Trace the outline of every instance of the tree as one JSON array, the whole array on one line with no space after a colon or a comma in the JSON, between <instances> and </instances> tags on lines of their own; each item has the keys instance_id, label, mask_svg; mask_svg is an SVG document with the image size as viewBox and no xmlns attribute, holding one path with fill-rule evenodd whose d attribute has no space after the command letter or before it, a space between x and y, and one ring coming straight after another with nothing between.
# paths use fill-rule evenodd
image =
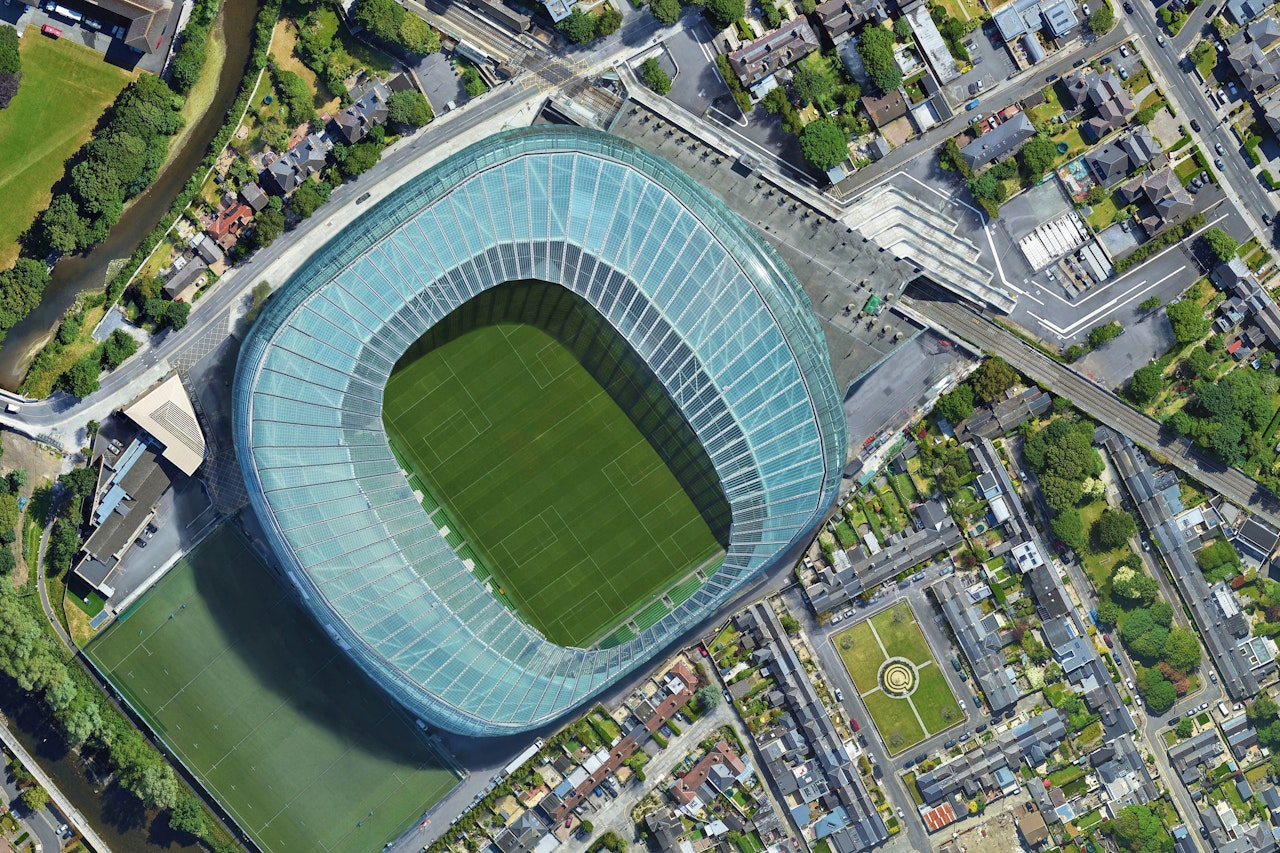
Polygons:
<instances>
[{"instance_id":1,"label":"tree","mask_svg":"<svg viewBox=\"0 0 1280 853\"><path fill-rule=\"evenodd\" d=\"M1164 832L1157 814L1148 806L1135 804L1126 806L1116 815L1116 819L1110 823L1110 834L1117 844L1131 851L1159 850L1160 847L1147 847L1154 842L1158 842L1159 838Z\"/></svg>"},{"instance_id":2,"label":"tree","mask_svg":"<svg viewBox=\"0 0 1280 853\"><path fill-rule=\"evenodd\" d=\"M463 67L462 76L465 90L469 98L475 98L487 91L488 87L478 70L473 66L468 64Z\"/></svg>"},{"instance_id":3,"label":"tree","mask_svg":"<svg viewBox=\"0 0 1280 853\"><path fill-rule=\"evenodd\" d=\"M413 13L405 13L396 32L398 43L410 52L422 55L427 55L440 51L441 44L439 36L425 21Z\"/></svg>"},{"instance_id":4,"label":"tree","mask_svg":"<svg viewBox=\"0 0 1280 853\"><path fill-rule=\"evenodd\" d=\"M294 192L290 200L290 208L303 218L308 218L329 199L333 187L325 181L306 180Z\"/></svg>"},{"instance_id":5,"label":"tree","mask_svg":"<svg viewBox=\"0 0 1280 853\"><path fill-rule=\"evenodd\" d=\"M622 23L622 16L613 5L606 0L595 21L595 34L599 37L607 36L617 32Z\"/></svg>"},{"instance_id":6,"label":"tree","mask_svg":"<svg viewBox=\"0 0 1280 853\"><path fill-rule=\"evenodd\" d=\"M913 32L911 24L908 18L901 16L894 21L893 26L893 33L897 41L904 44L910 40Z\"/></svg>"},{"instance_id":7,"label":"tree","mask_svg":"<svg viewBox=\"0 0 1280 853\"><path fill-rule=\"evenodd\" d=\"M807 162L815 168L825 171L844 161L848 155L848 136L835 122L824 119L818 119L806 125L799 138L801 152Z\"/></svg>"},{"instance_id":8,"label":"tree","mask_svg":"<svg viewBox=\"0 0 1280 853\"><path fill-rule=\"evenodd\" d=\"M1021 643L1022 649L1028 656L1032 663L1037 664L1042 663L1049 659L1049 651L1033 632L1027 631L1023 636Z\"/></svg>"},{"instance_id":9,"label":"tree","mask_svg":"<svg viewBox=\"0 0 1280 853\"><path fill-rule=\"evenodd\" d=\"M107 370L113 370L134 354L138 348L138 341L121 329L115 329L104 343L102 349L102 365Z\"/></svg>"},{"instance_id":10,"label":"tree","mask_svg":"<svg viewBox=\"0 0 1280 853\"><path fill-rule=\"evenodd\" d=\"M1265 726L1276 720L1280 711L1280 707L1266 692L1262 692L1246 709L1246 718L1256 727Z\"/></svg>"},{"instance_id":11,"label":"tree","mask_svg":"<svg viewBox=\"0 0 1280 853\"><path fill-rule=\"evenodd\" d=\"M719 29L724 29L745 15L745 0L707 0L705 7L706 14Z\"/></svg>"},{"instance_id":12,"label":"tree","mask_svg":"<svg viewBox=\"0 0 1280 853\"><path fill-rule=\"evenodd\" d=\"M655 57L650 57L640 65L641 78L646 85L657 94L664 95L671 90L672 81Z\"/></svg>"},{"instance_id":13,"label":"tree","mask_svg":"<svg viewBox=\"0 0 1280 853\"><path fill-rule=\"evenodd\" d=\"M101 371L100 358L95 354L90 354L77 361L64 375L64 388L75 396L82 399L97 391L99 387L99 375Z\"/></svg>"},{"instance_id":14,"label":"tree","mask_svg":"<svg viewBox=\"0 0 1280 853\"><path fill-rule=\"evenodd\" d=\"M1116 598L1121 599L1119 603L1134 606L1150 604L1158 593L1158 585L1155 579L1144 573L1127 566L1116 569L1112 577L1112 595ZM1130 619L1124 623L1127 628L1132 618L1132 613Z\"/></svg>"},{"instance_id":15,"label":"tree","mask_svg":"<svg viewBox=\"0 0 1280 853\"><path fill-rule=\"evenodd\" d=\"M1051 168L1056 155L1056 146L1047 133L1039 133L1025 144L1019 153L1018 158L1026 175L1033 180L1037 180Z\"/></svg>"},{"instance_id":16,"label":"tree","mask_svg":"<svg viewBox=\"0 0 1280 853\"><path fill-rule=\"evenodd\" d=\"M822 98L831 96L835 89L835 82L824 72L804 65L794 73L792 79L792 84L797 100L803 105L813 104Z\"/></svg>"},{"instance_id":17,"label":"tree","mask_svg":"<svg viewBox=\"0 0 1280 853\"><path fill-rule=\"evenodd\" d=\"M355 178L374 166L380 158L383 148L382 144L375 141L364 141L351 146L335 145L332 152L337 163L339 173L346 179Z\"/></svg>"},{"instance_id":18,"label":"tree","mask_svg":"<svg viewBox=\"0 0 1280 853\"><path fill-rule=\"evenodd\" d=\"M387 99L388 121L395 125L412 128L422 127L432 120L433 114L430 103L423 94L415 90L406 90L392 93Z\"/></svg>"},{"instance_id":19,"label":"tree","mask_svg":"<svg viewBox=\"0 0 1280 853\"><path fill-rule=\"evenodd\" d=\"M195 85L204 66L207 53L207 26L193 24L188 25L182 32L180 46L171 65L170 84L175 91L181 94L187 93Z\"/></svg>"},{"instance_id":20,"label":"tree","mask_svg":"<svg viewBox=\"0 0 1280 853\"><path fill-rule=\"evenodd\" d=\"M86 228L75 202L69 194L63 193L54 196L49 205L41 215L38 224L39 238L43 251L69 253L85 244Z\"/></svg>"},{"instance_id":21,"label":"tree","mask_svg":"<svg viewBox=\"0 0 1280 853\"><path fill-rule=\"evenodd\" d=\"M191 307L188 303L182 302L169 302L166 317L169 326L176 331L184 328L188 321Z\"/></svg>"},{"instance_id":22,"label":"tree","mask_svg":"<svg viewBox=\"0 0 1280 853\"><path fill-rule=\"evenodd\" d=\"M1051 522L1051 527L1056 537L1068 547L1078 554L1085 553L1088 541L1084 524L1078 512L1073 508L1069 508L1055 514Z\"/></svg>"},{"instance_id":23,"label":"tree","mask_svg":"<svg viewBox=\"0 0 1280 853\"><path fill-rule=\"evenodd\" d=\"M1150 402L1163 390L1164 384L1162 371L1157 363L1151 363L1139 368L1134 374L1129 389L1130 397L1139 404Z\"/></svg>"},{"instance_id":24,"label":"tree","mask_svg":"<svg viewBox=\"0 0 1280 853\"><path fill-rule=\"evenodd\" d=\"M1201 660L1201 650L1199 642L1195 634L1186 628L1176 627L1171 629L1164 646L1163 659L1174 669L1184 674L1189 673L1199 667Z\"/></svg>"},{"instance_id":25,"label":"tree","mask_svg":"<svg viewBox=\"0 0 1280 853\"><path fill-rule=\"evenodd\" d=\"M974 409L974 395L973 388L967 383L962 383L950 392L941 396L935 404L934 410L940 416L952 424L958 424L970 417Z\"/></svg>"},{"instance_id":26,"label":"tree","mask_svg":"<svg viewBox=\"0 0 1280 853\"><path fill-rule=\"evenodd\" d=\"M1239 245L1237 241L1219 227L1211 227L1204 232L1203 238L1209 250L1219 262L1226 263L1235 257Z\"/></svg>"},{"instance_id":27,"label":"tree","mask_svg":"<svg viewBox=\"0 0 1280 853\"><path fill-rule=\"evenodd\" d=\"M1113 601L1109 599L1100 602L1097 611L1097 620L1103 624L1112 626L1116 625L1121 614L1121 608Z\"/></svg>"},{"instance_id":28,"label":"tree","mask_svg":"<svg viewBox=\"0 0 1280 853\"><path fill-rule=\"evenodd\" d=\"M1162 714L1171 708L1178 697L1172 683L1154 670L1148 670L1144 683L1142 694L1147 703L1149 712L1153 714Z\"/></svg>"},{"instance_id":29,"label":"tree","mask_svg":"<svg viewBox=\"0 0 1280 853\"><path fill-rule=\"evenodd\" d=\"M187 833L197 838L203 838L208 831L208 824L204 809L198 799L190 793L182 791L178 796L169 813L169 825L176 830Z\"/></svg>"},{"instance_id":30,"label":"tree","mask_svg":"<svg viewBox=\"0 0 1280 853\"><path fill-rule=\"evenodd\" d=\"M22 76L21 69L21 60L17 30L11 27L0 28L0 109L6 108L17 93Z\"/></svg>"},{"instance_id":31,"label":"tree","mask_svg":"<svg viewBox=\"0 0 1280 853\"><path fill-rule=\"evenodd\" d=\"M865 26L859 37L858 51L863 61L864 66L874 85L883 92L890 92L902 84L902 76L893 54L894 38L892 33L879 24L874 23Z\"/></svg>"},{"instance_id":32,"label":"tree","mask_svg":"<svg viewBox=\"0 0 1280 853\"><path fill-rule=\"evenodd\" d=\"M37 812L46 807L49 801L48 793L41 787L37 785L22 790L21 798L24 805L32 812Z\"/></svg>"},{"instance_id":33,"label":"tree","mask_svg":"<svg viewBox=\"0 0 1280 853\"><path fill-rule=\"evenodd\" d=\"M681 13L681 6L678 0L651 0L649 7L651 14L663 25L672 25L678 20Z\"/></svg>"},{"instance_id":34,"label":"tree","mask_svg":"<svg viewBox=\"0 0 1280 853\"><path fill-rule=\"evenodd\" d=\"M596 33L594 17L575 6L571 13L557 25L560 30L572 44L584 44L595 38Z\"/></svg>"},{"instance_id":35,"label":"tree","mask_svg":"<svg viewBox=\"0 0 1280 853\"><path fill-rule=\"evenodd\" d=\"M1090 347L1095 349L1104 345L1119 336L1123 332L1123 328L1117 321L1112 321L1094 328L1089 333L1088 340Z\"/></svg>"},{"instance_id":36,"label":"tree","mask_svg":"<svg viewBox=\"0 0 1280 853\"><path fill-rule=\"evenodd\" d=\"M801 626L799 620L794 616L789 613L784 613L779 619L781 625L789 636L795 636L800 632Z\"/></svg>"},{"instance_id":37,"label":"tree","mask_svg":"<svg viewBox=\"0 0 1280 853\"><path fill-rule=\"evenodd\" d=\"M1238 573L1241 565L1240 559L1234 547L1224 539L1218 538L1211 543L1201 548L1196 554L1197 562L1202 572L1210 583L1228 579Z\"/></svg>"},{"instance_id":38,"label":"tree","mask_svg":"<svg viewBox=\"0 0 1280 853\"><path fill-rule=\"evenodd\" d=\"M257 248L262 248L268 246L284 232L285 222L282 203L278 197L273 197L268 205L253 218L252 244Z\"/></svg>"},{"instance_id":39,"label":"tree","mask_svg":"<svg viewBox=\"0 0 1280 853\"><path fill-rule=\"evenodd\" d=\"M411 52L424 55L440 50L440 38L422 19L408 12L392 0L359 0L354 11L354 21L375 37L391 44L397 45Z\"/></svg>"},{"instance_id":40,"label":"tree","mask_svg":"<svg viewBox=\"0 0 1280 853\"><path fill-rule=\"evenodd\" d=\"M1091 528L1091 536L1101 549L1109 551L1124 546L1136 531L1136 525L1132 516L1124 511L1107 508L1100 515Z\"/></svg>"},{"instance_id":41,"label":"tree","mask_svg":"<svg viewBox=\"0 0 1280 853\"><path fill-rule=\"evenodd\" d=\"M1089 16L1088 23L1091 30L1095 36L1102 36L1109 32L1115 26L1115 17L1114 12L1107 0L1101 0L1097 9Z\"/></svg>"},{"instance_id":42,"label":"tree","mask_svg":"<svg viewBox=\"0 0 1280 853\"><path fill-rule=\"evenodd\" d=\"M713 685L706 685L698 690L696 695L699 705L699 709L704 712L711 710L717 706L721 698L721 692Z\"/></svg>"},{"instance_id":43,"label":"tree","mask_svg":"<svg viewBox=\"0 0 1280 853\"><path fill-rule=\"evenodd\" d=\"M1194 724L1190 718L1185 716L1180 719L1175 727L1175 733L1179 739L1184 739L1190 737L1194 730Z\"/></svg>"},{"instance_id":44,"label":"tree","mask_svg":"<svg viewBox=\"0 0 1280 853\"><path fill-rule=\"evenodd\" d=\"M1002 359L998 357L990 357L984 361L971 377L971 381L976 397L984 403L989 403L995 401L1018 380L1018 373Z\"/></svg>"},{"instance_id":45,"label":"tree","mask_svg":"<svg viewBox=\"0 0 1280 853\"><path fill-rule=\"evenodd\" d=\"M1203 308L1191 299L1185 299L1170 304L1165 311L1176 339L1180 343L1189 343L1201 340L1209 331L1211 323L1205 318Z\"/></svg>"},{"instance_id":46,"label":"tree","mask_svg":"<svg viewBox=\"0 0 1280 853\"><path fill-rule=\"evenodd\" d=\"M274 88L292 124L297 125L314 120L315 114L313 93L301 76L294 72L277 68L273 70Z\"/></svg>"}]
</instances>

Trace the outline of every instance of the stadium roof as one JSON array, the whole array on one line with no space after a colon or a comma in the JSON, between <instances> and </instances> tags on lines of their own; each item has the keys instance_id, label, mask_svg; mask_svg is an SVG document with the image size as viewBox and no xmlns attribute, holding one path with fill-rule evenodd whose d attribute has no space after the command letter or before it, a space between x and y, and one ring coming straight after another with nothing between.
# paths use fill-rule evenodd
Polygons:
<instances>
[{"instance_id":1,"label":"stadium roof","mask_svg":"<svg viewBox=\"0 0 1280 853\"><path fill-rule=\"evenodd\" d=\"M670 164L612 136L564 127L544 126L495 134L407 183L324 246L270 301L241 350L234 395L234 437L246 484L271 546L308 607L336 641L401 702L427 720L462 733L493 734L528 729L551 721L641 665L730 598L813 530L836 495L846 449L845 421L821 330L798 282L768 245L712 195ZM733 515L725 563L705 584L627 642L603 650L553 645L500 604L471 573L418 503L388 446L380 415L383 388L397 359L431 326L482 291L514 279L558 283L588 301L652 369L707 451Z\"/></svg>"},{"instance_id":2,"label":"stadium roof","mask_svg":"<svg viewBox=\"0 0 1280 853\"><path fill-rule=\"evenodd\" d=\"M164 447L162 456L189 476L197 470L204 459L206 444L191 402L177 374L173 375L135 401L124 413Z\"/></svg>"}]
</instances>

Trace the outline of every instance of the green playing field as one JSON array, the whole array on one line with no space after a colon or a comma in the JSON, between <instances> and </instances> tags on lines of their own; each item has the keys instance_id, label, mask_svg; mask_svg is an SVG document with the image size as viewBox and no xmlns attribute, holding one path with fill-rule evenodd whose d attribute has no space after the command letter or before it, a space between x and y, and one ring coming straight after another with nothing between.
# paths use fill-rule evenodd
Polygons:
<instances>
[{"instance_id":1,"label":"green playing field","mask_svg":"<svg viewBox=\"0 0 1280 853\"><path fill-rule=\"evenodd\" d=\"M411 721L354 665L298 606L233 530L224 527L205 540L88 648L87 653L140 714L263 850L273 853L302 850L356 853L379 849L410 826L458 781Z\"/></svg>"},{"instance_id":2,"label":"green playing field","mask_svg":"<svg viewBox=\"0 0 1280 853\"><path fill-rule=\"evenodd\" d=\"M508 324L475 328L397 369L386 387L383 406L384 422L392 441L484 562L501 591L527 621L556 644L586 646L702 566L712 567L723 551L703 518L661 458L620 407L562 344L532 325Z\"/></svg>"}]
</instances>

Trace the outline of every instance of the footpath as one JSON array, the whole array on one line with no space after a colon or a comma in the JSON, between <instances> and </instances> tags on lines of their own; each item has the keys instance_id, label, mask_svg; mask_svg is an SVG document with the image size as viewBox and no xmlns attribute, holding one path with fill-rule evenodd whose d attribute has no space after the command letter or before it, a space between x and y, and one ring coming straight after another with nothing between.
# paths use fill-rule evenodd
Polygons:
<instances>
[{"instance_id":1,"label":"footpath","mask_svg":"<svg viewBox=\"0 0 1280 853\"><path fill-rule=\"evenodd\" d=\"M110 849L88 824L84 817L57 788L51 779L5 726L0 725L0 739L11 753L17 757L36 780L49 794L50 800L64 816L69 826L76 830L97 853L110 853Z\"/></svg>"}]
</instances>

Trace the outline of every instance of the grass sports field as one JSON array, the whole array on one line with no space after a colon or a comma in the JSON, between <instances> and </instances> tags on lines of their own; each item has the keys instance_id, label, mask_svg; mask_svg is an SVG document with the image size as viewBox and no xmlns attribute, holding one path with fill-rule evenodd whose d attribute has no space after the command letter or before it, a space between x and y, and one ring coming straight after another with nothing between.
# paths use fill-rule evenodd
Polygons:
<instances>
[{"instance_id":1,"label":"grass sports field","mask_svg":"<svg viewBox=\"0 0 1280 853\"><path fill-rule=\"evenodd\" d=\"M891 753L898 753L945 729L962 721L963 715L921 632L909 605L902 602L866 621L861 622L833 636L832 641L860 695L862 701ZM879 677L882 665L891 659L902 659L913 664L914 686L905 698L884 692Z\"/></svg>"},{"instance_id":2,"label":"grass sports field","mask_svg":"<svg viewBox=\"0 0 1280 853\"><path fill-rule=\"evenodd\" d=\"M88 647L87 654L263 850L277 853L300 850L360 853L378 849L409 826L457 782L409 721L296 605L234 531L224 526L172 569L150 592Z\"/></svg>"},{"instance_id":3,"label":"grass sports field","mask_svg":"<svg viewBox=\"0 0 1280 853\"><path fill-rule=\"evenodd\" d=\"M696 569L723 553L710 530L669 469L628 417L563 345L532 325L509 324L476 328L418 358L392 375L384 396L384 422L393 441L482 558L505 595L527 621L555 643L585 647Z\"/></svg>"},{"instance_id":4,"label":"grass sports field","mask_svg":"<svg viewBox=\"0 0 1280 853\"><path fill-rule=\"evenodd\" d=\"M51 187L62 176L65 161L88 139L100 115L132 78L130 74L105 62L102 55L69 39L52 39L42 36L37 27L28 27L21 40L22 79L18 93L5 111L0 109L0 194L7 202L0 210L0 269L11 265L18 255L17 240L51 199Z\"/></svg>"}]
</instances>

